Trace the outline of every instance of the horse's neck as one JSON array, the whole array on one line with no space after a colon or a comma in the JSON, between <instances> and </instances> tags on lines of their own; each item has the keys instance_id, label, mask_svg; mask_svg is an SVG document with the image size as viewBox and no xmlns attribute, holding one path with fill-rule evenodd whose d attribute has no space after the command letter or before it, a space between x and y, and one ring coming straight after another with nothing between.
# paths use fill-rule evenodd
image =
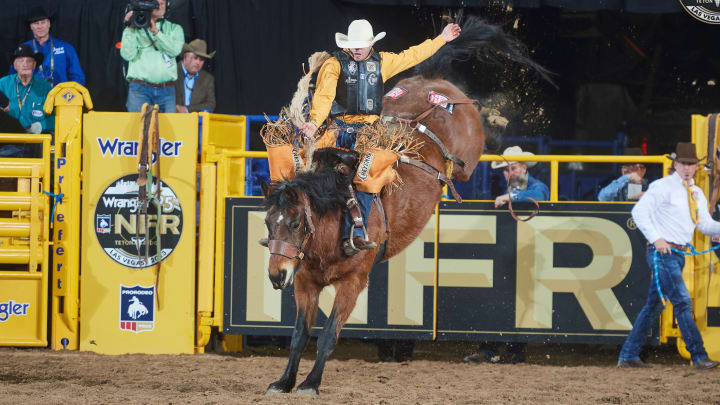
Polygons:
<instances>
[{"instance_id":1,"label":"horse's neck","mask_svg":"<svg viewBox=\"0 0 720 405\"><path fill-rule=\"evenodd\" d=\"M338 256L339 250L337 247L341 238L341 226L343 218L343 213L339 212L327 212L324 216L313 215L315 231L309 250L310 259L322 261L324 265L330 265L343 258Z\"/></svg>"}]
</instances>

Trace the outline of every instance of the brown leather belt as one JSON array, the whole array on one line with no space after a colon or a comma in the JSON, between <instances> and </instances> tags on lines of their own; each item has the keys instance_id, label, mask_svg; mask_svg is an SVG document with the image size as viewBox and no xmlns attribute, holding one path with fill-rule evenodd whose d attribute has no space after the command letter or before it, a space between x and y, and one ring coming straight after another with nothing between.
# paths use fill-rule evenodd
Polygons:
<instances>
[{"instance_id":1,"label":"brown leather belt","mask_svg":"<svg viewBox=\"0 0 720 405\"><path fill-rule=\"evenodd\" d=\"M135 79L130 79L130 82L156 88L162 88L174 86L175 82L170 81L168 82L157 84L153 83L149 83L141 80Z\"/></svg>"}]
</instances>

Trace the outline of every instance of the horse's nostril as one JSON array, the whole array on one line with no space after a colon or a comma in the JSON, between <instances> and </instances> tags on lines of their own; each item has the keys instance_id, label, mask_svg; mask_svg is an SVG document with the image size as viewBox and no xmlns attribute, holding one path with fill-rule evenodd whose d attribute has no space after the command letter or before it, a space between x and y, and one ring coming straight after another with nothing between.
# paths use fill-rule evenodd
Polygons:
<instances>
[{"instance_id":1,"label":"horse's nostril","mask_svg":"<svg viewBox=\"0 0 720 405\"><path fill-rule=\"evenodd\" d=\"M273 287L273 288L278 289L283 288L283 287L287 273L287 271L283 269L274 274L269 274L269 278Z\"/></svg>"}]
</instances>

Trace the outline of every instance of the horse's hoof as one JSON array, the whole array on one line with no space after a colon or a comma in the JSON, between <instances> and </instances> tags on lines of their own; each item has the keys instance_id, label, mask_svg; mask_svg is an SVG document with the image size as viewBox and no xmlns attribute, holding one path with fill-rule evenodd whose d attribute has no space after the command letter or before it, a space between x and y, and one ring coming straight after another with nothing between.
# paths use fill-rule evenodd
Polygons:
<instances>
[{"instance_id":1,"label":"horse's hoof","mask_svg":"<svg viewBox=\"0 0 720 405\"><path fill-rule=\"evenodd\" d=\"M268 396L275 394L287 393L291 392L292 387L287 387L287 385L282 383L283 382L278 381L269 385L265 395Z\"/></svg>"},{"instance_id":2,"label":"horse's hoof","mask_svg":"<svg viewBox=\"0 0 720 405\"><path fill-rule=\"evenodd\" d=\"M308 386L304 387L303 386L299 386L296 392L297 394L309 397L315 397L319 396L319 392L317 388Z\"/></svg>"}]
</instances>

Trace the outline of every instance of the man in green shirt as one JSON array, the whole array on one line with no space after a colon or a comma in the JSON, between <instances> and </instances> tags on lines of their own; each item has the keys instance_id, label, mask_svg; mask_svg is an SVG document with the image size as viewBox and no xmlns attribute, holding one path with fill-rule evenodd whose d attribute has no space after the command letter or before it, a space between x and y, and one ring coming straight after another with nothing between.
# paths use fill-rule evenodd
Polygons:
<instances>
[{"instance_id":1,"label":"man in green shirt","mask_svg":"<svg viewBox=\"0 0 720 405\"><path fill-rule=\"evenodd\" d=\"M166 8L166 0L158 0L159 7L152 11L150 24L145 28L126 27L123 32L120 53L123 59L128 62L127 80L129 81L129 88L126 106L129 112L140 112L144 102L151 105L158 104L161 112L167 113L175 112L175 82L177 78L177 72L175 59L180 53L184 44L184 33L182 27L164 19ZM125 23L129 21L134 11L129 11L125 17Z\"/></svg>"}]
</instances>

